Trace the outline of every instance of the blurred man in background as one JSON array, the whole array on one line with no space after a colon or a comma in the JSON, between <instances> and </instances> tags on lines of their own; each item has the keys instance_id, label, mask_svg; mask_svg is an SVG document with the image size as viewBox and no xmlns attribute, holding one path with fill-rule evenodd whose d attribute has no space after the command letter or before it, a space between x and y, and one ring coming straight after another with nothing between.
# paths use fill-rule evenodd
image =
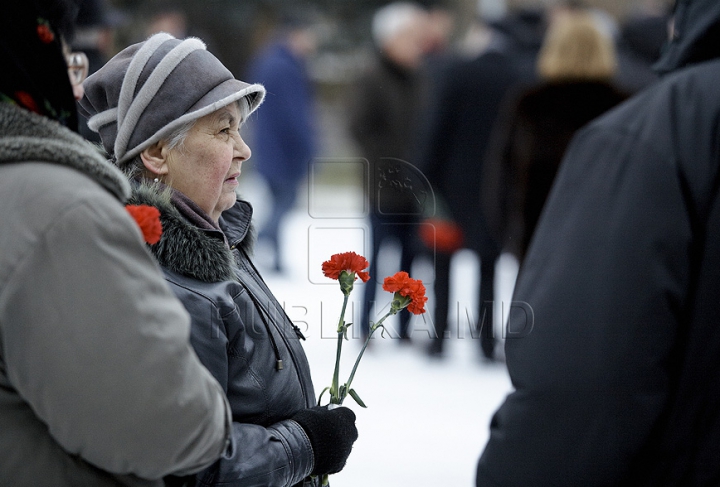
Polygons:
<instances>
[{"instance_id":1,"label":"blurred man in background","mask_svg":"<svg viewBox=\"0 0 720 487\"><path fill-rule=\"evenodd\" d=\"M383 244L395 240L400 246L400 269L409 272L416 246L416 235L424 188L420 186L419 173L411 160L423 101L419 72L422 64L426 39L424 29L427 13L421 6L410 2L395 2L382 7L373 15L372 34L377 54L376 62L352 85L348 113L349 131L359 146L360 156L368 160L369 182L366 188L370 209L369 213L372 237L369 273L374 279L366 284L361 323L363 339L369 332L370 309L373 305L376 288L374 280L393 273L388 269L379 269L377 265L378 252ZM400 312L399 338L406 342L410 339L408 310Z\"/></svg>"},{"instance_id":2,"label":"blurred man in background","mask_svg":"<svg viewBox=\"0 0 720 487\"><path fill-rule=\"evenodd\" d=\"M318 149L314 89L306 64L309 57L316 52L318 41L312 16L302 9L296 8L282 14L276 31L270 43L258 53L251 63L247 77L248 81L263 84L267 91L262 113L253 119L253 161L258 172L265 179L273 198L272 212L260 232L259 239L267 241L272 251L273 268L280 273L284 268L281 245L281 225L285 216L295 203L300 182L307 176L309 166Z\"/></svg>"}]
</instances>

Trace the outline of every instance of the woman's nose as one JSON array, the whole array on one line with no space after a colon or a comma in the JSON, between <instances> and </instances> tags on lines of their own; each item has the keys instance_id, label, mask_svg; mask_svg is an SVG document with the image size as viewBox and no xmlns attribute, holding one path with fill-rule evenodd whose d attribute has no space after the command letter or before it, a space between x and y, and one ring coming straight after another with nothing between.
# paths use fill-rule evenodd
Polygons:
<instances>
[{"instance_id":1,"label":"woman's nose","mask_svg":"<svg viewBox=\"0 0 720 487\"><path fill-rule=\"evenodd\" d=\"M72 85L73 93L74 97L76 101L80 101L83 97L84 93L84 89L82 85L83 84Z\"/></svg>"},{"instance_id":2,"label":"woman's nose","mask_svg":"<svg viewBox=\"0 0 720 487\"><path fill-rule=\"evenodd\" d=\"M236 157L237 157L244 161L250 158L252 153L250 148L239 134L235 139L235 149L237 153Z\"/></svg>"}]
</instances>

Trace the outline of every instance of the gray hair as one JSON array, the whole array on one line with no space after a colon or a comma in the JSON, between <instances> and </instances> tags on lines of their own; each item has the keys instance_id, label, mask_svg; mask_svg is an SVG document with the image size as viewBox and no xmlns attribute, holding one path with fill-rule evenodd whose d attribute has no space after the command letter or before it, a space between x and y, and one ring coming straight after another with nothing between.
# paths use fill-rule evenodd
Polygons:
<instances>
[{"instance_id":1,"label":"gray hair","mask_svg":"<svg viewBox=\"0 0 720 487\"><path fill-rule=\"evenodd\" d=\"M184 148L184 143L189 133L199 119L195 119L184 123L177 127L167 136L163 139L167 144L169 150L177 150L182 151ZM119 164L120 169L124 171L129 178L137 178L144 174L146 168L141 158L140 153L138 155L124 162ZM251 111L251 106L247 96L233 102L239 107L241 124L245 122Z\"/></svg>"},{"instance_id":2,"label":"gray hair","mask_svg":"<svg viewBox=\"0 0 720 487\"><path fill-rule=\"evenodd\" d=\"M414 22L417 17L425 12L421 6L413 2L399 1L387 5L377 10L374 15L372 21L372 36L376 46L381 48L391 39Z\"/></svg>"}]
</instances>

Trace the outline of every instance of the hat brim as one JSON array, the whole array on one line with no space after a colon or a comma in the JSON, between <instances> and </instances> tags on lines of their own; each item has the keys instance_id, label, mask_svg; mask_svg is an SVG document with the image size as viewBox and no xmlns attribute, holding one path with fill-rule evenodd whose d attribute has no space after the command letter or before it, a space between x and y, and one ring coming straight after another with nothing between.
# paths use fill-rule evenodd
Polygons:
<instances>
[{"instance_id":1,"label":"hat brim","mask_svg":"<svg viewBox=\"0 0 720 487\"><path fill-rule=\"evenodd\" d=\"M243 98L247 98L249 107L248 115L254 112L264 101L266 90L261 84L249 84L236 79L230 79L223 82L210 91L191 107L189 112L171 122L156 132L153 136L126 153L118 163L133 159L144 150L168 136L181 125L191 122L216 111Z\"/></svg>"}]
</instances>

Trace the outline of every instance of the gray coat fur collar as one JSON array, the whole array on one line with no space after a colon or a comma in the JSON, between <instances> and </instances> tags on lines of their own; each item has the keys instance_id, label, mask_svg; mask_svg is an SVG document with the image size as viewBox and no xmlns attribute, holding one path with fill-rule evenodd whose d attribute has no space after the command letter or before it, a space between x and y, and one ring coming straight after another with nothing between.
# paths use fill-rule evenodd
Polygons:
<instances>
[{"instance_id":1,"label":"gray coat fur collar","mask_svg":"<svg viewBox=\"0 0 720 487\"><path fill-rule=\"evenodd\" d=\"M252 209L248 203L243 201L236 202L235 206L223 213L219 224L224 232L202 229L189 223L171 202L171 190L143 180L134 187L129 203L134 204L155 206L160 212L160 218L163 230L160 242L149 247L159 264L167 270L205 282L216 282L236 279L235 268L236 264L231 248L237 247L250 254L253 239L253 231L251 223Z\"/></svg>"},{"instance_id":2,"label":"gray coat fur collar","mask_svg":"<svg viewBox=\"0 0 720 487\"><path fill-rule=\"evenodd\" d=\"M130 187L126 177L111 163L104 158L98 149L79 135L51 119L34 113L7 102L0 102L0 163L43 162L60 164L78 170L96 181L123 202L130 195Z\"/></svg>"}]
</instances>

